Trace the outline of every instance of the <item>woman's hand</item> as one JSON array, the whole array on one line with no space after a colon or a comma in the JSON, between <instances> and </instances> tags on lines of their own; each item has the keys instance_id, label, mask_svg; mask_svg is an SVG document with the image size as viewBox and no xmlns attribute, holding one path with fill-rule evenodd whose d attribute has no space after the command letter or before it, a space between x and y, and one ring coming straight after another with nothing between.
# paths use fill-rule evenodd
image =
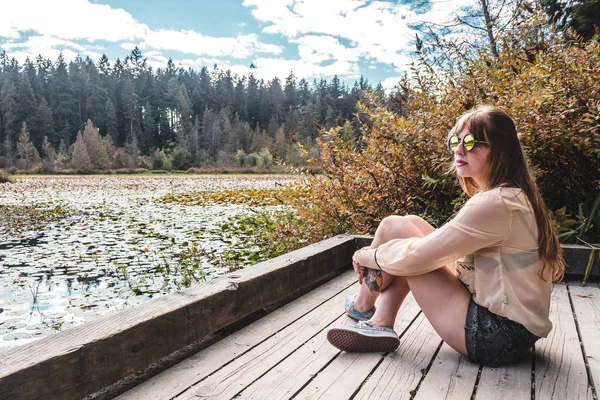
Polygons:
<instances>
[{"instance_id":1,"label":"woman's hand","mask_svg":"<svg viewBox=\"0 0 600 400\"><path fill-rule=\"evenodd\" d=\"M358 281L362 286L365 270L365 268L370 267L364 263L365 258L365 254L362 252L367 252L372 249L369 247L365 247L356 251L353 256L352 260L352 264L355 271L358 275Z\"/></svg>"},{"instance_id":2,"label":"woman's hand","mask_svg":"<svg viewBox=\"0 0 600 400\"><path fill-rule=\"evenodd\" d=\"M352 264L355 271L358 275L358 281L361 286L362 284L364 274L365 268L364 266L360 266L355 259L355 257L353 257L353 259Z\"/></svg>"}]
</instances>

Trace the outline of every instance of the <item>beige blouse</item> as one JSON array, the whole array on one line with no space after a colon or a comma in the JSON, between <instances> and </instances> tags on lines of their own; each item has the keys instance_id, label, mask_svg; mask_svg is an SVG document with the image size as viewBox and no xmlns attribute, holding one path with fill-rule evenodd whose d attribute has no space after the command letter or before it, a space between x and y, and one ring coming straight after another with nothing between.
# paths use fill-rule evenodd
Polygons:
<instances>
[{"instance_id":1,"label":"beige blouse","mask_svg":"<svg viewBox=\"0 0 600 400\"><path fill-rule=\"evenodd\" d=\"M538 254L537 227L533 211L525 194L519 188L496 188L485 192L477 194L467 201L455 218L426 237L392 240L380 246L376 254L376 260L384 271L397 276L407 276L423 274L449 264L454 264L458 276L471 292L475 303L488 309L492 312L520 323L537 336L546 337L553 326L548 317L552 285L550 275L544 281L538 275L541 264Z\"/></svg>"}]
</instances>

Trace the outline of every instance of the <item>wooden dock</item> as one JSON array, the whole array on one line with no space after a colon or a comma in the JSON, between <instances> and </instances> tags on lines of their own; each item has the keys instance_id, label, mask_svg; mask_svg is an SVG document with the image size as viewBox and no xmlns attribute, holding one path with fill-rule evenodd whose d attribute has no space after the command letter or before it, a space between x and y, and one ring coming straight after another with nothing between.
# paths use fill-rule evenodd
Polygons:
<instances>
[{"instance_id":1,"label":"wooden dock","mask_svg":"<svg viewBox=\"0 0 600 400\"><path fill-rule=\"evenodd\" d=\"M353 323L343 312L344 299L357 291L356 274L348 271L232 334L122 394L117 399L303 399L481 399L485 400L502 399L584 399L597 400L600 389L600 286L595 282L584 286L574 281L556 284L553 289L551 315L554 328L548 338L538 341L531 359L519 364L498 368L490 368L471 363L446 345L424 317L414 299L410 296L399 311L395 328L400 336L401 346L393 353L352 354L338 351L326 341L326 331L330 325Z\"/></svg>"}]
</instances>

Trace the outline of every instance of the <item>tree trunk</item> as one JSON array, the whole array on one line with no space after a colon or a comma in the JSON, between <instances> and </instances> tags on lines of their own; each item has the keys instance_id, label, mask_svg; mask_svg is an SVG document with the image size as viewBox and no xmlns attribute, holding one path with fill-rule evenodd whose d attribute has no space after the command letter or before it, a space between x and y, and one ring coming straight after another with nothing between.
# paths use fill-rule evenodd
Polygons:
<instances>
[{"instance_id":1,"label":"tree trunk","mask_svg":"<svg viewBox=\"0 0 600 400\"><path fill-rule=\"evenodd\" d=\"M488 0L479 0L481 5L484 16L486 28L490 44L490 48L492 53L494 57L498 57L497 47L495 38L493 32L493 22L490 17L488 6Z\"/></svg>"}]
</instances>

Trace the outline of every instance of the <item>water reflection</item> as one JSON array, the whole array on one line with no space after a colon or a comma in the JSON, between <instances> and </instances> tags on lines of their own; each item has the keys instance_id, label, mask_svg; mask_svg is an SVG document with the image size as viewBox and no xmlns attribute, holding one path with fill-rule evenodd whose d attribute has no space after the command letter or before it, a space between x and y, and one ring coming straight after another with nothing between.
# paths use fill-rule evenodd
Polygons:
<instances>
[{"instance_id":1,"label":"water reflection","mask_svg":"<svg viewBox=\"0 0 600 400\"><path fill-rule=\"evenodd\" d=\"M206 183L196 179L176 178L167 186L153 179L123 178L100 179L71 177L58 179L26 179L12 186L21 188L4 194L0 187L0 204L24 205L45 203L51 206L58 204L73 211L68 218L48 224L42 231L22 233L22 237L17 237L10 231L0 229L0 348L19 344L66 329L105 314L120 311L181 288L182 274L173 260L175 256L192 243L200 244L204 248L217 252L230 246L232 239L224 239L217 232L220 223L228 217L250 212L246 208L239 206L218 206L206 207L159 203L153 200L173 190L189 191L209 188ZM239 187L260 187L257 180L246 184L238 178L228 179L211 180L215 188L224 188L223 183ZM207 262L202 271L207 277L216 276L227 271ZM276 179L268 178L266 187L275 183Z\"/></svg>"}]
</instances>

